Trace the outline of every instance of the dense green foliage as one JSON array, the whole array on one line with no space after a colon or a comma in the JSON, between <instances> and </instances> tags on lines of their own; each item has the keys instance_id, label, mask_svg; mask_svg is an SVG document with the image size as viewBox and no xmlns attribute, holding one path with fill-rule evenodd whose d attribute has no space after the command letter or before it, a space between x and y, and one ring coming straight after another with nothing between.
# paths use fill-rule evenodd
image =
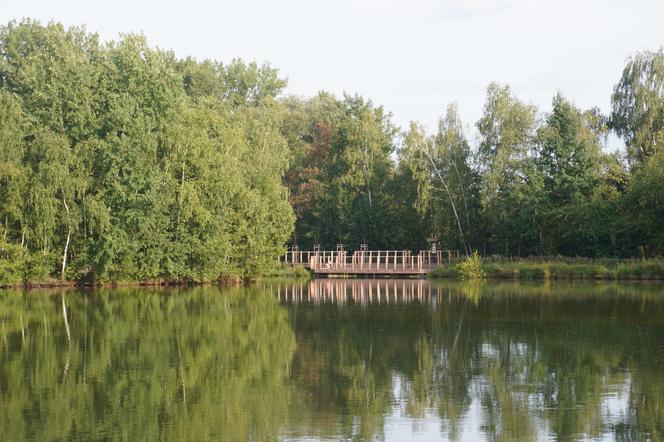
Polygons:
<instances>
[{"instance_id":1,"label":"dense green foliage","mask_svg":"<svg viewBox=\"0 0 664 442\"><path fill-rule=\"evenodd\" d=\"M10 283L53 276L69 279L91 278L100 282L160 278L201 281L230 277L252 278L274 265L291 231L293 218L282 179L288 164L288 145L280 130L282 111L275 99L285 85L272 68L235 61L229 65L175 59L171 53L149 48L142 36L130 35L102 46L96 36L76 28L66 30L58 25L43 26L30 21L3 27L0 32L0 213L2 220L0 281Z\"/></svg>"},{"instance_id":2,"label":"dense green foliage","mask_svg":"<svg viewBox=\"0 0 664 442\"><path fill-rule=\"evenodd\" d=\"M502 256L555 255L597 257L652 257L664 255L664 188L664 156L662 152L664 117L664 51L642 53L629 61L613 95L614 114L605 117L597 108L581 110L559 93L553 99L551 112L542 114L538 109L517 99L507 85L489 84L483 115L477 123L477 144L471 144L454 104L449 106L435 133L430 135L417 122L398 134L384 110L356 97L345 96L341 101L324 94L308 100L289 100L289 131L294 160L286 178L297 220L292 242L307 250L315 243L326 249L343 242L353 249L366 242L371 249L390 248L418 250L426 247L432 237L444 248ZM626 141L627 150L610 152L606 147L611 128Z\"/></svg>"},{"instance_id":3,"label":"dense green foliage","mask_svg":"<svg viewBox=\"0 0 664 442\"><path fill-rule=\"evenodd\" d=\"M416 122L404 131L394 125L389 112L362 97L348 95L338 98L324 92L308 99L283 95L287 83L273 68L235 60L229 64L176 58L172 53L149 47L144 37L129 34L107 44L83 29L26 20L0 27L0 284L53 278L85 281L166 280L207 281L223 278L251 279L272 270L287 243L309 250L315 243L328 250L341 243L351 250L366 242L371 249L424 249L432 237L444 248L506 256L544 255L650 257L664 254L664 153L660 146L664 141L664 52L644 52L629 60L613 94L613 115L604 117L597 109L580 110L560 94L554 97L551 111L544 114L515 97L508 86L491 83L476 135L465 130L455 105L451 104L432 135ZM626 152L607 153L605 147L610 129L625 139Z\"/></svg>"}]
</instances>

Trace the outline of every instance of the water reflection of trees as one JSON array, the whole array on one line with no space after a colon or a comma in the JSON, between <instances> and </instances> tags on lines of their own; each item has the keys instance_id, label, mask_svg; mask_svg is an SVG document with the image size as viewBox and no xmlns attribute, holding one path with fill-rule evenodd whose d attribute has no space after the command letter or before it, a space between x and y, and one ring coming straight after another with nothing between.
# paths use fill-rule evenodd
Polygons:
<instances>
[{"instance_id":1,"label":"water reflection of trees","mask_svg":"<svg viewBox=\"0 0 664 442\"><path fill-rule=\"evenodd\" d=\"M0 424L7 440L101 439L230 440L273 440L284 437L381 439L389 433L388 417L437 418L444 436L456 441L471 426L490 440L540 440L545 432L560 440L609 435L621 440L661 439L664 432L664 378L660 373L664 356L664 301L657 286L592 285L588 286L522 285L433 285L425 281L326 281L300 285L269 284L255 288L154 291L134 289L61 294L0 292ZM606 405L623 393L625 414L618 414Z\"/></svg>"},{"instance_id":2,"label":"water reflection of trees","mask_svg":"<svg viewBox=\"0 0 664 442\"><path fill-rule=\"evenodd\" d=\"M489 440L537 440L546 431L558 439L607 436L628 440L661 437L664 418L664 377L660 375L664 333L664 303L658 286L612 285L553 286L549 285L433 285L423 281L351 281L310 282L307 287L282 286L278 294L282 302L293 303L293 319L298 345L293 365L293 375L308 392L314 414L335 414L340 417L335 428L309 428L310 433L370 436L381 436L395 403L401 404L400 412L411 417L438 415L446 437L457 440L466 424L478 425ZM608 404L625 390L627 413L619 416ZM479 408L482 422L468 422L469 410L474 406Z\"/></svg>"},{"instance_id":3,"label":"water reflection of trees","mask_svg":"<svg viewBox=\"0 0 664 442\"><path fill-rule=\"evenodd\" d=\"M176 292L148 292L141 290L100 291L94 294L68 293L63 297L38 293L0 293L0 307L4 345L0 358L0 422L4 440L87 440L110 439L139 440L203 440L223 438L229 440L274 440L276 431L285 420L289 403L294 402L285 383L295 346L286 311L270 296L255 290L230 290L223 295L205 288ZM61 299L65 300L72 343L67 341Z\"/></svg>"}]
</instances>

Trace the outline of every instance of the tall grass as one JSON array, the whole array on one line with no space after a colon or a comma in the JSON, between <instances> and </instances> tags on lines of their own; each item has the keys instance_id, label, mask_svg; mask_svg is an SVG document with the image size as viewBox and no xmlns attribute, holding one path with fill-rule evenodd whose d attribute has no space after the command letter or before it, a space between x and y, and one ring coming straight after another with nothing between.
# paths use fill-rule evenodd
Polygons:
<instances>
[{"instance_id":1,"label":"tall grass","mask_svg":"<svg viewBox=\"0 0 664 442\"><path fill-rule=\"evenodd\" d=\"M262 275L263 278L311 278L311 273L309 270L302 266L297 265L293 266L280 264L280 265Z\"/></svg>"},{"instance_id":2,"label":"tall grass","mask_svg":"<svg viewBox=\"0 0 664 442\"><path fill-rule=\"evenodd\" d=\"M651 259L627 261L610 260L593 262L594 261L583 261L573 262L560 260L538 262L530 261L482 261L482 267L487 278L531 280L553 279L558 280L664 280L664 259ZM451 264L439 268L429 273L429 277L436 278L462 277L463 271L460 264Z\"/></svg>"}]
</instances>

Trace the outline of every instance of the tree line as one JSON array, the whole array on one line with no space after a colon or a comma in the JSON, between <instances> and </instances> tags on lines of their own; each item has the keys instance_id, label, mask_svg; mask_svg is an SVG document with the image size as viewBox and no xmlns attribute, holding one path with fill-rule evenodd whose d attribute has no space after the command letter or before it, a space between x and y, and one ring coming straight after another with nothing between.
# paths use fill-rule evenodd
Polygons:
<instances>
[{"instance_id":1,"label":"tree line","mask_svg":"<svg viewBox=\"0 0 664 442\"><path fill-rule=\"evenodd\" d=\"M105 44L82 28L65 29L59 24L42 25L31 20L5 25L0 31L0 216L2 222L0 281L7 283L56 277L72 280L123 281L157 278L202 281L231 277L249 279L275 263L292 231L293 215L282 179L288 165L289 147L282 130L286 112L276 98L286 84L271 67L235 61L227 65L176 58L171 52L150 48L143 36L129 35Z\"/></svg>"},{"instance_id":2,"label":"tree line","mask_svg":"<svg viewBox=\"0 0 664 442\"><path fill-rule=\"evenodd\" d=\"M432 135L415 121L405 131L395 127L387 111L358 96L345 96L341 100L325 93L309 99L286 99L293 127L286 128L299 136L289 135L293 161L285 177L297 222L291 242L306 250L319 243L326 250L340 243L356 248L364 242L372 249L427 249L429 240L437 240L441 247L503 256L555 255L593 257L660 257L664 251L664 52L661 50L640 53L629 59L612 95L612 112L604 116L598 108L580 109L560 92L553 97L551 110L546 113L518 99L508 85L492 83L487 87L483 114L475 126L477 139L471 142L454 103L449 105ZM625 141L625 151L607 149L607 140L612 132Z\"/></svg>"},{"instance_id":3,"label":"tree line","mask_svg":"<svg viewBox=\"0 0 664 442\"><path fill-rule=\"evenodd\" d=\"M416 122L404 130L396 126L387 110L358 95L334 96L324 91L309 99L285 94L287 82L272 66L234 60L229 63L178 58L171 52L150 47L144 36L129 34L108 43L83 28L26 20L0 27L0 279L4 284L51 278L104 282L155 279L205 281L227 278L251 279L272 267L287 244L307 249L317 244L326 249L341 243L352 249L366 242L371 248L424 249L431 237L447 248L503 255L555 254L587 256L654 256L663 252L664 162L661 146L664 141L664 53L643 52L630 59L614 91L612 115L603 115L597 109L581 110L560 94L554 97L552 111L545 113L517 99L507 85L489 84L483 116L477 123L478 141L470 142L455 105L451 104L432 135ZM610 130L625 139L626 151L609 153L604 146Z\"/></svg>"}]
</instances>

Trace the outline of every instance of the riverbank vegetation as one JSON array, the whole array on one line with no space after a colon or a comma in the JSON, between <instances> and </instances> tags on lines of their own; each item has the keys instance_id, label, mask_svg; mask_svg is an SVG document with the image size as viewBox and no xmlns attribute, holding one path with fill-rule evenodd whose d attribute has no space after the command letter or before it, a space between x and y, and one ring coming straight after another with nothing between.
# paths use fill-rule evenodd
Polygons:
<instances>
[{"instance_id":1,"label":"riverbank vegetation","mask_svg":"<svg viewBox=\"0 0 664 442\"><path fill-rule=\"evenodd\" d=\"M302 278L307 279L311 278L312 274L308 269L301 265L290 265L284 264L273 268L269 271L264 272L261 276L263 278L275 279L284 278L290 279L293 278Z\"/></svg>"},{"instance_id":2,"label":"riverbank vegetation","mask_svg":"<svg viewBox=\"0 0 664 442\"><path fill-rule=\"evenodd\" d=\"M429 278L455 278L468 279L484 277L503 279L530 280L660 280L664 280L664 259L620 260L553 260L537 262L533 261L512 261L502 260L473 262L469 264L473 257L467 259L458 263L448 264L429 273ZM469 273L469 268L474 270Z\"/></svg>"},{"instance_id":3,"label":"riverbank vegetation","mask_svg":"<svg viewBox=\"0 0 664 442\"><path fill-rule=\"evenodd\" d=\"M555 95L551 109L544 112L518 99L507 85L489 84L483 116L471 131L463 125L455 104L450 105L432 134L415 121L407 128L396 127L388 110L356 94L337 97L323 91L312 98L286 95L286 80L273 67L236 60L227 63L178 58L171 52L150 47L144 36L129 34L107 43L83 29L27 20L0 27L0 285L50 280L97 283L160 279L197 282L253 278L273 271L287 245L333 249L339 242L354 250L363 242L373 249L423 249L435 237L442 247L481 254L512 256L551 255L628 258L661 256L664 252L664 52L641 52L629 60L613 92L611 116L594 109L578 109L568 96ZM611 130L625 142L625 150L608 152L607 138Z\"/></svg>"},{"instance_id":4,"label":"riverbank vegetation","mask_svg":"<svg viewBox=\"0 0 664 442\"><path fill-rule=\"evenodd\" d=\"M482 264L482 259L476 251L467 258L459 263L454 267L455 273L460 279L468 280L475 279L482 279L486 277L486 272Z\"/></svg>"},{"instance_id":5,"label":"riverbank vegetation","mask_svg":"<svg viewBox=\"0 0 664 442\"><path fill-rule=\"evenodd\" d=\"M5 284L53 278L91 282L110 282L165 278L186 281L206 281L224 278L251 279L274 265L292 231L293 215L282 179L288 164L288 143L282 133L283 107L275 100L285 85L274 69L236 61L227 65L176 59L172 53L150 48L143 36L129 35L105 44L82 29L26 22L4 26L0 31L0 233L0 281Z\"/></svg>"}]
</instances>

